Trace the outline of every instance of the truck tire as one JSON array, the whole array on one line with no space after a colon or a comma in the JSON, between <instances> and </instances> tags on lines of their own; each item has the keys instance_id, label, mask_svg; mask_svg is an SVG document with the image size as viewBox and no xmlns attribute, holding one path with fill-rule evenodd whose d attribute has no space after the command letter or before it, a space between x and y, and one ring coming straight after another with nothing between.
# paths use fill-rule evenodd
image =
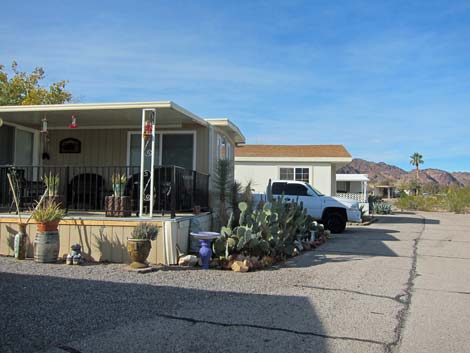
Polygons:
<instances>
[{"instance_id":1,"label":"truck tire","mask_svg":"<svg viewBox=\"0 0 470 353\"><path fill-rule=\"evenodd\" d=\"M343 214L342 214L338 212L332 212L327 214L325 218L324 223L325 228L329 230L333 233L341 233L345 230L346 226L346 220Z\"/></svg>"}]
</instances>

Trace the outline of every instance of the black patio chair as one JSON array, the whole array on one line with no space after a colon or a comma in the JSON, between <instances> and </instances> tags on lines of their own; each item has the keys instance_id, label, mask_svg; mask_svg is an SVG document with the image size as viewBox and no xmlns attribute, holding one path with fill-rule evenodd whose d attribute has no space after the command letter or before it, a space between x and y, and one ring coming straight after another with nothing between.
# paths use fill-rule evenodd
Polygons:
<instances>
[{"instance_id":1,"label":"black patio chair","mask_svg":"<svg viewBox=\"0 0 470 353\"><path fill-rule=\"evenodd\" d=\"M27 180L25 176L25 170L20 168L10 167L7 172L10 176L18 199L18 208L21 210L34 208L35 205L39 200L44 193L46 189L46 184L42 181L37 181ZM12 213L10 212L15 209L15 201L12 193L10 189L11 200L12 199L8 213Z\"/></svg>"},{"instance_id":2,"label":"black patio chair","mask_svg":"<svg viewBox=\"0 0 470 353\"><path fill-rule=\"evenodd\" d=\"M103 176L93 173L84 173L76 175L72 178L69 184L69 198L72 208L86 210L100 210L104 209L104 190L105 188Z\"/></svg>"}]
</instances>

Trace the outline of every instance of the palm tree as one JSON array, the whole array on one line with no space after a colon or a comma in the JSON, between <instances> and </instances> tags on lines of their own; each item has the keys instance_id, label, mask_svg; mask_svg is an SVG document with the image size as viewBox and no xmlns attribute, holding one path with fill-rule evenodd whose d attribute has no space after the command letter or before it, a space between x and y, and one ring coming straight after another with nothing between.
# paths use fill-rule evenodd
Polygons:
<instances>
[{"instance_id":1,"label":"palm tree","mask_svg":"<svg viewBox=\"0 0 470 353\"><path fill-rule=\"evenodd\" d=\"M419 181L419 164L423 164L424 163L423 158L423 156L417 152L414 153L414 154L410 156L410 164L412 164L416 169L416 182L418 185ZM418 187L416 190L416 196L418 193Z\"/></svg>"}]
</instances>

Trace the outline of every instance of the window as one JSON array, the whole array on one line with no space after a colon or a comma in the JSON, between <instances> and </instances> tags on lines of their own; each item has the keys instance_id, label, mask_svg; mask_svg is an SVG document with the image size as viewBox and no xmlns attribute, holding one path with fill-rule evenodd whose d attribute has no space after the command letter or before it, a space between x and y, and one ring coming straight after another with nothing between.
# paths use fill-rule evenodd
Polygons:
<instances>
[{"instance_id":1,"label":"window","mask_svg":"<svg viewBox=\"0 0 470 353\"><path fill-rule=\"evenodd\" d=\"M291 180L300 181L304 182L309 183L309 168L295 168L291 167L293 168L280 168L280 179L283 180Z\"/></svg>"},{"instance_id":2,"label":"window","mask_svg":"<svg viewBox=\"0 0 470 353\"><path fill-rule=\"evenodd\" d=\"M337 192L342 193L346 193L350 192L350 181L337 181Z\"/></svg>"},{"instance_id":3,"label":"window","mask_svg":"<svg viewBox=\"0 0 470 353\"><path fill-rule=\"evenodd\" d=\"M272 187L272 191L273 195L281 195L286 193L287 183L279 182L275 182Z\"/></svg>"},{"instance_id":4,"label":"window","mask_svg":"<svg viewBox=\"0 0 470 353\"><path fill-rule=\"evenodd\" d=\"M140 166L141 154L141 140L142 138L140 133L133 133L130 135L129 150L129 160L130 166ZM160 135L156 133L155 138L155 151L154 162L157 167L160 163L159 162L160 146L159 148L160 142ZM146 156L145 159L145 168L150 168L150 158ZM148 143L146 150L148 152L151 148L151 143Z\"/></svg>"},{"instance_id":5,"label":"window","mask_svg":"<svg viewBox=\"0 0 470 353\"><path fill-rule=\"evenodd\" d=\"M232 145L227 140L224 136L218 135L217 138L217 160L225 159L229 159L230 160L232 156Z\"/></svg>"},{"instance_id":6,"label":"window","mask_svg":"<svg viewBox=\"0 0 470 353\"><path fill-rule=\"evenodd\" d=\"M164 165L176 165L191 170L195 169L194 160L194 145L195 135L192 133L160 133L155 133L155 149L154 162L155 166ZM131 133L129 137L129 164L132 166L140 166L141 154L141 133ZM151 149L151 145L150 141L146 144L145 157L145 168L150 169L151 158L147 155Z\"/></svg>"},{"instance_id":7,"label":"window","mask_svg":"<svg viewBox=\"0 0 470 353\"><path fill-rule=\"evenodd\" d=\"M285 193L286 195L303 196L307 196L307 189L304 185L298 184L288 183L286 189Z\"/></svg>"},{"instance_id":8,"label":"window","mask_svg":"<svg viewBox=\"0 0 470 353\"><path fill-rule=\"evenodd\" d=\"M162 134L162 165L175 165L190 170L194 170L193 161L193 134Z\"/></svg>"}]
</instances>

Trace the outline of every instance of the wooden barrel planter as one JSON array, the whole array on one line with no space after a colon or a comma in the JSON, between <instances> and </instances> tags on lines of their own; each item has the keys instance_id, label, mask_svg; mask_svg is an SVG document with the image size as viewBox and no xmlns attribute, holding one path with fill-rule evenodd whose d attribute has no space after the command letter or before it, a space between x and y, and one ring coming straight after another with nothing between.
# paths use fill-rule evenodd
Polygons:
<instances>
[{"instance_id":1,"label":"wooden barrel planter","mask_svg":"<svg viewBox=\"0 0 470 353\"><path fill-rule=\"evenodd\" d=\"M59 255L60 243L59 233L56 229L55 231L51 231L37 232L34 242L34 261L42 263L56 263Z\"/></svg>"},{"instance_id":2,"label":"wooden barrel planter","mask_svg":"<svg viewBox=\"0 0 470 353\"><path fill-rule=\"evenodd\" d=\"M130 217L132 208L130 196L107 196L105 199L105 217Z\"/></svg>"}]
</instances>

